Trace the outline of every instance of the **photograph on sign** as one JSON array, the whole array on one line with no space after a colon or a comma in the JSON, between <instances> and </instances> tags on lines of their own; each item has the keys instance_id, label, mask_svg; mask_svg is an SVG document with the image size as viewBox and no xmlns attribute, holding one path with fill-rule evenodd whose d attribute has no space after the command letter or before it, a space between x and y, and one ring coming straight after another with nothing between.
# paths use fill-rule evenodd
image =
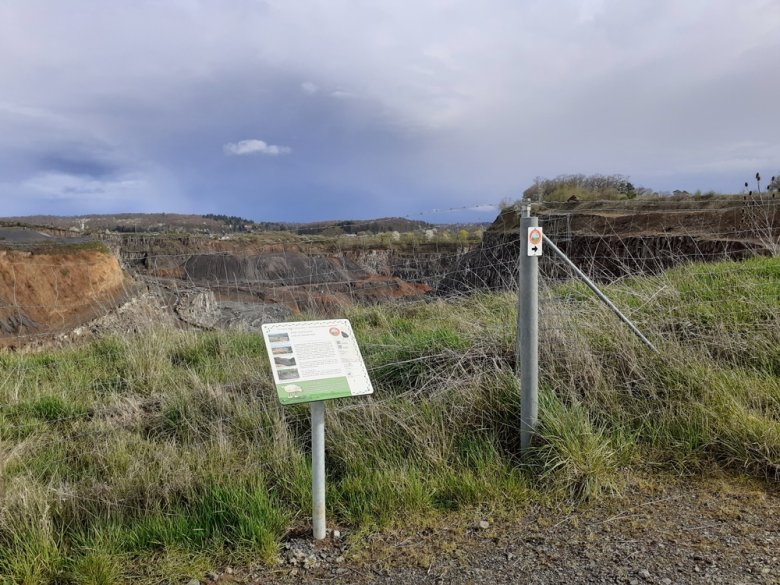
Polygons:
<instances>
[{"instance_id":1,"label":"photograph on sign","mask_svg":"<svg viewBox=\"0 0 780 585\"><path fill-rule=\"evenodd\" d=\"M371 394L373 390L362 356L348 319L264 324L262 330L279 400L283 404L292 404Z\"/></svg>"},{"instance_id":2,"label":"photograph on sign","mask_svg":"<svg viewBox=\"0 0 780 585\"><path fill-rule=\"evenodd\" d=\"M541 256L542 252L543 232L541 227L528 227L528 237L527 256Z\"/></svg>"}]
</instances>

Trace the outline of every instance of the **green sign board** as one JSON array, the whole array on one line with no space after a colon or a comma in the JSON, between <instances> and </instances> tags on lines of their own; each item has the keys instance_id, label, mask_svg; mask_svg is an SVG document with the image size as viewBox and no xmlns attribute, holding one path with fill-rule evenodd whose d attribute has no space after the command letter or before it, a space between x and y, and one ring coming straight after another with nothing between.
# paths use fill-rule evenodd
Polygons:
<instances>
[{"instance_id":1,"label":"green sign board","mask_svg":"<svg viewBox=\"0 0 780 585\"><path fill-rule=\"evenodd\" d=\"M373 389L350 324L347 319L266 324L261 326L279 399L282 404L292 404L371 394Z\"/></svg>"}]
</instances>

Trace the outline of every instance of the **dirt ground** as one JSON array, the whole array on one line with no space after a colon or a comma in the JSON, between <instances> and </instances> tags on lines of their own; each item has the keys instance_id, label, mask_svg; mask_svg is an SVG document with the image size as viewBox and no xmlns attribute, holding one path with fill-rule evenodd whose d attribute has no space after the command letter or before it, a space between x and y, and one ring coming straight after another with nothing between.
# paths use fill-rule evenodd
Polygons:
<instances>
[{"instance_id":1,"label":"dirt ground","mask_svg":"<svg viewBox=\"0 0 780 585\"><path fill-rule=\"evenodd\" d=\"M278 564L270 568L224 568L203 578L202 583L239 583L428 584L523 584L534 585L567 583L670 584L705 583L730 584L780 584L780 486L723 476L715 478L691 480L636 481L622 496L572 510L534 504L515 514L459 514L427 523L425 528L408 527L369 536L347 535L315 545L305 536L291 537L282 547Z\"/></svg>"}]
</instances>

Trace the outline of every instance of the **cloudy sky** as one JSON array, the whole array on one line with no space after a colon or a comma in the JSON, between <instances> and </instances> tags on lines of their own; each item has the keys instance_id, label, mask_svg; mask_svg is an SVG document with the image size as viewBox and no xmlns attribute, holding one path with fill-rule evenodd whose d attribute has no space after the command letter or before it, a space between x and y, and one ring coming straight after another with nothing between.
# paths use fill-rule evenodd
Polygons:
<instances>
[{"instance_id":1,"label":"cloudy sky","mask_svg":"<svg viewBox=\"0 0 780 585\"><path fill-rule=\"evenodd\" d=\"M303 220L425 214L430 220L449 221L442 209L475 206L518 197L534 178L569 173L619 173L648 188L735 191L758 170L766 176L780 173L780 0L179 0L0 0L0 215L155 211L235 214L258 220Z\"/></svg>"}]
</instances>

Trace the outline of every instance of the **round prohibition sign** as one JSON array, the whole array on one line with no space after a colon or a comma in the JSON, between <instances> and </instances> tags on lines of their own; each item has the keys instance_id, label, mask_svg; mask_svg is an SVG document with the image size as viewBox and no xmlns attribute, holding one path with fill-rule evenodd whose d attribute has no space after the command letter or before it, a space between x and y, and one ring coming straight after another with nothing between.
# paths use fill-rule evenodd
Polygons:
<instances>
[{"instance_id":1,"label":"round prohibition sign","mask_svg":"<svg viewBox=\"0 0 780 585\"><path fill-rule=\"evenodd\" d=\"M530 244L534 246L538 246L541 242L543 237L542 232L539 228L534 228L529 232L528 236L528 240Z\"/></svg>"}]
</instances>

